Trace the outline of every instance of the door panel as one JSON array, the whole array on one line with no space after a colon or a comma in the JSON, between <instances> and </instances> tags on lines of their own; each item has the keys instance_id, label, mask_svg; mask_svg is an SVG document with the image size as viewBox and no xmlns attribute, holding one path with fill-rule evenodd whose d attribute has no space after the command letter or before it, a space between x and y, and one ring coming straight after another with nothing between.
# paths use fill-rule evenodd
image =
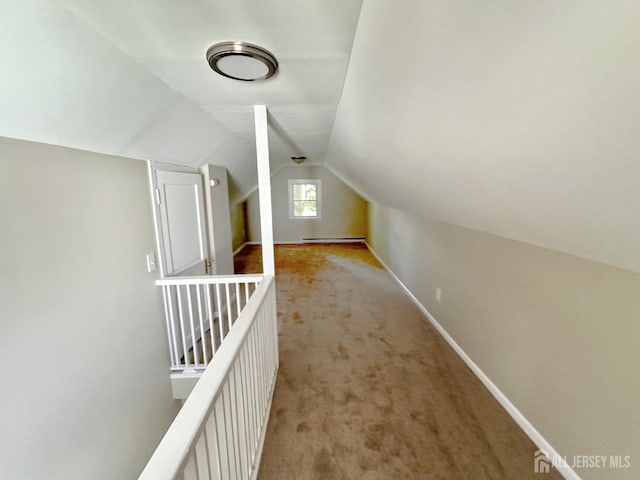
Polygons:
<instances>
[{"instance_id":1,"label":"door panel","mask_svg":"<svg viewBox=\"0 0 640 480\"><path fill-rule=\"evenodd\" d=\"M205 263L208 253L207 237L205 223L203 193L203 183L201 175L192 173L157 171L156 176L160 199L160 208L161 226L164 248L164 259L167 275L205 275Z\"/></svg>"}]
</instances>

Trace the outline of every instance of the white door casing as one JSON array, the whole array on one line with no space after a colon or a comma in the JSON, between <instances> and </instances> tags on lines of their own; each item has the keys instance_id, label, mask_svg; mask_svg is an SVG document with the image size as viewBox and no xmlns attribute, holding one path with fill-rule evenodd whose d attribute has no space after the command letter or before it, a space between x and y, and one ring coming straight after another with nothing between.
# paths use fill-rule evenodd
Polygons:
<instances>
[{"instance_id":1,"label":"white door casing","mask_svg":"<svg viewBox=\"0 0 640 480\"><path fill-rule=\"evenodd\" d=\"M164 247L161 257L166 275L205 275L205 263L208 259L208 248L203 193L203 182L201 174L156 170L156 177L159 199L160 228Z\"/></svg>"}]
</instances>

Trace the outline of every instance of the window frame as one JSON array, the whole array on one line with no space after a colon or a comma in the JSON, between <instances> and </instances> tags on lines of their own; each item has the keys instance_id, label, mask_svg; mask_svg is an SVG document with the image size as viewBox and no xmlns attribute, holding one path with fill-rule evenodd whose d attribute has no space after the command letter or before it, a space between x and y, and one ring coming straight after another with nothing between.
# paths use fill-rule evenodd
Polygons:
<instances>
[{"instance_id":1,"label":"window frame","mask_svg":"<svg viewBox=\"0 0 640 480\"><path fill-rule=\"evenodd\" d=\"M288 179L288 200L289 220L317 220L321 219L322 210L321 206L322 196L322 181L319 179ZM312 184L316 186L316 216L294 216L294 206L293 189L294 185L303 185L306 184Z\"/></svg>"}]
</instances>

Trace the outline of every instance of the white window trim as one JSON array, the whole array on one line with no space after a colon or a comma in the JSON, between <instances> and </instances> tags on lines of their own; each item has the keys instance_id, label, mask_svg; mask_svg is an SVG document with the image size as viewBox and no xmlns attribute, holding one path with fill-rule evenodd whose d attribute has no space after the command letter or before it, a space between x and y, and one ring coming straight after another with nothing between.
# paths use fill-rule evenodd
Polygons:
<instances>
[{"instance_id":1,"label":"white window trim","mask_svg":"<svg viewBox=\"0 0 640 480\"><path fill-rule=\"evenodd\" d=\"M321 206L322 200L322 181L319 179L288 179L288 200L289 220L317 220L321 219L322 210ZM298 184L316 184L316 209L317 215L312 217L306 216L293 216L293 186Z\"/></svg>"}]
</instances>

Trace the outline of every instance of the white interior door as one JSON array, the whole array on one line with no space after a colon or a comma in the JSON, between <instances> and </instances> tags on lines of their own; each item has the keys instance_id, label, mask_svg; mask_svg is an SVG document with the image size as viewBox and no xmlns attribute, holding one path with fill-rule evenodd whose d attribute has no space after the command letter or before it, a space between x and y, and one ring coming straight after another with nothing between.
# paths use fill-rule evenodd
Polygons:
<instances>
[{"instance_id":1,"label":"white interior door","mask_svg":"<svg viewBox=\"0 0 640 480\"><path fill-rule=\"evenodd\" d=\"M165 275L202 275L207 273L204 262L208 262L208 250L203 194L203 182L201 174L191 173L160 171L156 171L157 186L159 193L159 206L164 255Z\"/></svg>"}]
</instances>

